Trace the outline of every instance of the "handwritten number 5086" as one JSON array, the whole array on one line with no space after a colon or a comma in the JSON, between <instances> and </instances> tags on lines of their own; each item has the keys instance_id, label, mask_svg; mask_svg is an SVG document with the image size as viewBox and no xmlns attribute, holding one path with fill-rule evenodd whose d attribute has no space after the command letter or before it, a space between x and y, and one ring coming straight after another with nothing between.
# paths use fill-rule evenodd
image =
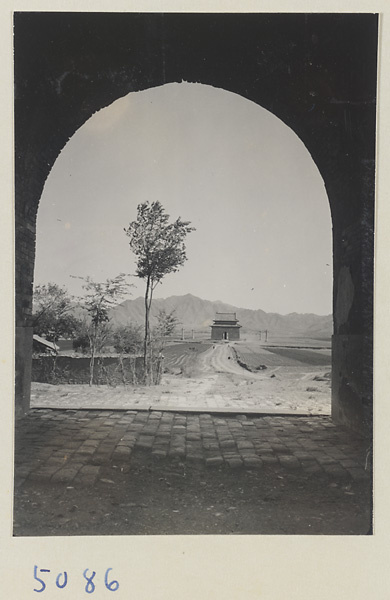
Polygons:
<instances>
[{"instance_id":1,"label":"handwritten number 5086","mask_svg":"<svg viewBox=\"0 0 390 600\"><path fill-rule=\"evenodd\" d=\"M88 575L89 569L85 569L82 576L86 579L85 590L86 593L90 594L94 592L96 588L95 582L93 580L97 572L93 571L91 575ZM39 569L35 564L34 569L34 579L40 584L40 588L34 588L34 591L39 593L44 592L47 586L44 580L37 575L39 570L39 574L50 573L50 569ZM104 583L106 588L110 591L116 591L119 587L119 582L116 580L109 581L109 573L113 568L108 568L105 572ZM56 576L55 585L60 589L65 588L68 582L68 575L66 571L60 573Z\"/></svg>"}]
</instances>

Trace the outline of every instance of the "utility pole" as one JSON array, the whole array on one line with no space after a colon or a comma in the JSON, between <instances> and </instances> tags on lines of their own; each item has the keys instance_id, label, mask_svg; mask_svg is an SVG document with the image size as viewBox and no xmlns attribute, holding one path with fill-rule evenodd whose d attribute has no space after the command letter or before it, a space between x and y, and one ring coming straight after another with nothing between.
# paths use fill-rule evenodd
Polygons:
<instances>
[{"instance_id":1,"label":"utility pole","mask_svg":"<svg viewBox=\"0 0 390 600\"><path fill-rule=\"evenodd\" d=\"M182 327L182 340L183 342L185 338L184 335L184 327Z\"/></svg>"},{"instance_id":2,"label":"utility pole","mask_svg":"<svg viewBox=\"0 0 390 600\"><path fill-rule=\"evenodd\" d=\"M268 337L268 330L265 330L265 340L267 343Z\"/></svg>"}]
</instances>

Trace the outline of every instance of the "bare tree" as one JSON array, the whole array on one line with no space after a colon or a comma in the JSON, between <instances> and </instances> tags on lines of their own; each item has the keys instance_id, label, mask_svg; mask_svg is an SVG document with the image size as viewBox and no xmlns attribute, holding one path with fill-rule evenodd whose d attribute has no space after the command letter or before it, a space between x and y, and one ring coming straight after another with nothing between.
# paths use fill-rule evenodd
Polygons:
<instances>
[{"instance_id":1,"label":"bare tree","mask_svg":"<svg viewBox=\"0 0 390 600\"><path fill-rule=\"evenodd\" d=\"M110 317L110 311L129 291L130 284L126 282L126 275L122 273L114 278L108 279L104 282L95 282L89 277L77 277L84 281L85 296L79 300L81 307L85 309L89 317L90 321L89 325L86 329L90 345L90 386L93 382L94 366L96 352L103 346L107 336L111 333L108 324Z\"/></svg>"},{"instance_id":2,"label":"bare tree","mask_svg":"<svg viewBox=\"0 0 390 600\"><path fill-rule=\"evenodd\" d=\"M187 259L184 241L188 233L195 230L188 221L182 221L180 217L173 222L169 224L169 216L160 202L156 201L151 203L145 202L138 205L137 210L137 219L129 224L129 228L124 230L130 239L130 247L137 258L136 276L146 281L145 297L144 367L146 383L151 383L152 358L151 353L150 313L154 291L156 287L167 274L175 272L182 266Z\"/></svg>"}]
</instances>

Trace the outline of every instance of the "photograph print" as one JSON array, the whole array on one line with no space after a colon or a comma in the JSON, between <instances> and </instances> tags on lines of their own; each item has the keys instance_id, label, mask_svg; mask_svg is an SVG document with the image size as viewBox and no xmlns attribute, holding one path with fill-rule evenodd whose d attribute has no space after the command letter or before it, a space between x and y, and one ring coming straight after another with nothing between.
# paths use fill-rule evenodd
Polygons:
<instances>
[{"instance_id":1,"label":"photograph print","mask_svg":"<svg viewBox=\"0 0 390 600\"><path fill-rule=\"evenodd\" d=\"M372 497L374 209L378 14L14 12L15 224L15 407L14 536L195 535L372 535Z\"/></svg>"}]
</instances>

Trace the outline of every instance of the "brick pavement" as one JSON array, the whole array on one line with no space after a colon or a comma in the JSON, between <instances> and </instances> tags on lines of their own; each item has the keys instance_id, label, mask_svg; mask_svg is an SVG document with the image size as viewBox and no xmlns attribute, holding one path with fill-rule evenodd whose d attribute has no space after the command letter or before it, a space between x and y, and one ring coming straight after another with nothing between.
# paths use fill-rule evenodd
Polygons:
<instances>
[{"instance_id":1,"label":"brick pavement","mask_svg":"<svg viewBox=\"0 0 390 600\"><path fill-rule=\"evenodd\" d=\"M269 466L276 468L304 472L310 475L321 473L333 478L364 480L370 478L369 471L365 468L367 460L367 442L334 425L328 416L296 417L231 415L189 414L155 411L110 411L33 409L26 417L17 422L15 444L15 485L21 486L26 480L70 484L93 485L101 475L101 467L112 464L127 468L135 452L146 452L157 458L196 462L200 465L210 468L227 465L231 468L259 469Z\"/></svg>"}]
</instances>

